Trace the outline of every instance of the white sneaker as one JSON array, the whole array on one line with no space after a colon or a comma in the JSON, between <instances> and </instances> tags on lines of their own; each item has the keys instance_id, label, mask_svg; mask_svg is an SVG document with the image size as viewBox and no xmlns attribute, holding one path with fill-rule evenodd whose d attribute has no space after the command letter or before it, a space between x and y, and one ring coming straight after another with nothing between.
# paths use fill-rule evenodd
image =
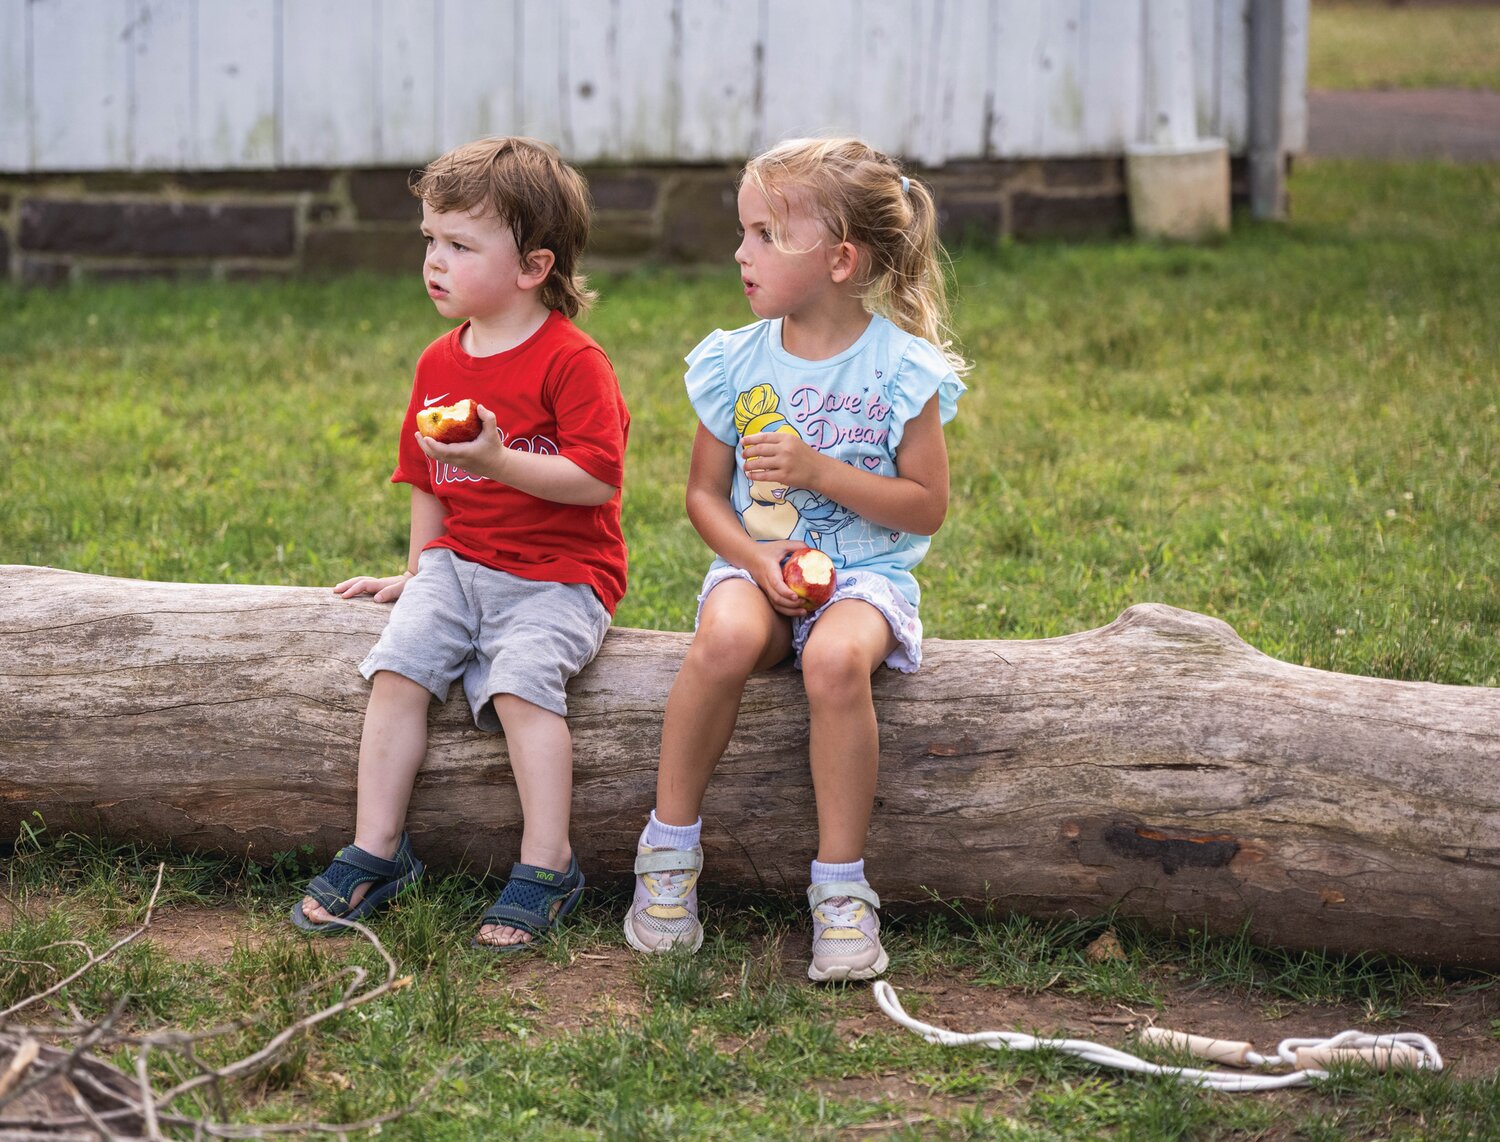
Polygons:
<instances>
[{"instance_id":1,"label":"white sneaker","mask_svg":"<svg viewBox=\"0 0 1500 1142\"><path fill-rule=\"evenodd\" d=\"M812 960L807 973L812 981L868 980L879 976L888 966L888 957L879 940L878 897L868 883L844 881L810 886L807 892L813 920Z\"/></svg>"},{"instance_id":2,"label":"white sneaker","mask_svg":"<svg viewBox=\"0 0 1500 1142\"><path fill-rule=\"evenodd\" d=\"M664 952L676 946L689 946L695 953L703 942L704 932L699 920L696 886L703 861L702 848L696 845L692 850L678 850L640 845L635 863L636 883L632 905L624 921L624 933L629 945L639 951L649 953Z\"/></svg>"}]
</instances>

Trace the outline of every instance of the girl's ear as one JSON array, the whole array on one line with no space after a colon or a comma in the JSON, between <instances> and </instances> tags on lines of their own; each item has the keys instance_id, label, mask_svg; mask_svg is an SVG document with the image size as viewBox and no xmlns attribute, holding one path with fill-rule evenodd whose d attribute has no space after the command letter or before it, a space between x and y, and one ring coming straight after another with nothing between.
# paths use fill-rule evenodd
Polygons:
<instances>
[{"instance_id":1,"label":"girl's ear","mask_svg":"<svg viewBox=\"0 0 1500 1142\"><path fill-rule=\"evenodd\" d=\"M854 278L859 265L860 251L853 243L845 241L831 248L829 261L830 271L833 282L841 284Z\"/></svg>"},{"instance_id":2,"label":"girl's ear","mask_svg":"<svg viewBox=\"0 0 1500 1142\"><path fill-rule=\"evenodd\" d=\"M534 289L539 287L545 282L555 263L555 254L550 250L541 247L522 258L518 280L519 287L523 289Z\"/></svg>"}]
</instances>

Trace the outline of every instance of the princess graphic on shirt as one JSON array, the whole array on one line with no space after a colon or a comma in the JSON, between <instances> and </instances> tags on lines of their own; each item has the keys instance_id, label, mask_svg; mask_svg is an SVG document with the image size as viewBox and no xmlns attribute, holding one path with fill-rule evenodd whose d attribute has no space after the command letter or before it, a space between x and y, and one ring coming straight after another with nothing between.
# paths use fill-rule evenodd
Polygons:
<instances>
[{"instance_id":1,"label":"princess graphic on shirt","mask_svg":"<svg viewBox=\"0 0 1500 1142\"><path fill-rule=\"evenodd\" d=\"M768 481L751 481L749 485L750 503L740 515L747 533L757 540L786 540L792 537L800 521L800 513L787 497L791 490L787 485ZM788 433L800 439L800 432L779 413L779 397L771 385L761 383L741 394L734 406L734 423L741 437L760 432Z\"/></svg>"}]
</instances>

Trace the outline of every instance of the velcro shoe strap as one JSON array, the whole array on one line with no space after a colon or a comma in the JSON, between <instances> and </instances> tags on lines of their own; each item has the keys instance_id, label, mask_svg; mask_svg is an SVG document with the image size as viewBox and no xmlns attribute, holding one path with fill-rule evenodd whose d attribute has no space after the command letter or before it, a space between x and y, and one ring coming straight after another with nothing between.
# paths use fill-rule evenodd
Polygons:
<instances>
[{"instance_id":1,"label":"velcro shoe strap","mask_svg":"<svg viewBox=\"0 0 1500 1142\"><path fill-rule=\"evenodd\" d=\"M575 854L570 860L569 868L565 870L554 870L518 862L512 865L508 880L537 884L545 887L570 891L576 886L580 877L580 873Z\"/></svg>"},{"instance_id":2,"label":"velcro shoe strap","mask_svg":"<svg viewBox=\"0 0 1500 1142\"><path fill-rule=\"evenodd\" d=\"M700 851L675 850L658 850L653 852L638 854L635 860L634 871L637 875L654 872L697 870L702 869L703 859Z\"/></svg>"},{"instance_id":3,"label":"velcro shoe strap","mask_svg":"<svg viewBox=\"0 0 1500 1142\"><path fill-rule=\"evenodd\" d=\"M381 858L353 844L347 844L336 853L333 859L384 879L389 879L399 874L400 868L397 860Z\"/></svg>"},{"instance_id":4,"label":"velcro shoe strap","mask_svg":"<svg viewBox=\"0 0 1500 1142\"><path fill-rule=\"evenodd\" d=\"M847 882L837 881L809 886L807 893L810 907L814 908L828 899L841 896L862 900L878 911L880 904L878 896L869 884L860 882Z\"/></svg>"}]
</instances>

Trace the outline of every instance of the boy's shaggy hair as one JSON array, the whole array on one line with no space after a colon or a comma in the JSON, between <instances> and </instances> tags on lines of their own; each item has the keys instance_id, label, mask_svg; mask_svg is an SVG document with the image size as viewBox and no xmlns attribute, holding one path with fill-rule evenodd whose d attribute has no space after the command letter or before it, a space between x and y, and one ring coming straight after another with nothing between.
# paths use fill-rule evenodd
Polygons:
<instances>
[{"instance_id":1,"label":"boy's shaggy hair","mask_svg":"<svg viewBox=\"0 0 1500 1142\"><path fill-rule=\"evenodd\" d=\"M518 137L492 137L461 145L430 163L410 184L411 192L436 211L491 213L510 227L523 266L536 251L546 249L554 254L553 269L540 288L541 301L572 319L589 308L596 296L577 267L589 235L591 207L586 181L551 145L534 139Z\"/></svg>"}]
</instances>

